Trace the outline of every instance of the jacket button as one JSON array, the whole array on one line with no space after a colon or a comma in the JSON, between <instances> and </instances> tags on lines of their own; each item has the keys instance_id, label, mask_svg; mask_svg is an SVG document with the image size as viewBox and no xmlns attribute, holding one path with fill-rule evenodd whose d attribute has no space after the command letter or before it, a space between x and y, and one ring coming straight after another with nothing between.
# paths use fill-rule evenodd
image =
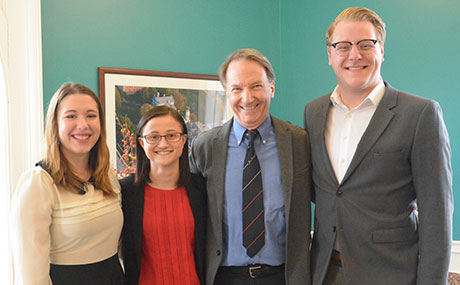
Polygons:
<instances>
[{"instance_id":1,"label":"jacket button","mask_svg":"<svg viewBox=\"0 0 460 285\"><path fill-rule=\"evenodd\" d=\"M338 190L336 194L339 198L340 197L343 195L343 191L342 190Z\"/></svg>"},{"instance_id":2,"label":"jacket button","mask_svg":"<svg viewBox=\"0 0 460 285\"><path fill-rule=\"evenodd\" d=\"M221 251L219 250L217 250L216 254L217 252L217 256L220 256L221 255Z\"/></svg>"}]
</instances>

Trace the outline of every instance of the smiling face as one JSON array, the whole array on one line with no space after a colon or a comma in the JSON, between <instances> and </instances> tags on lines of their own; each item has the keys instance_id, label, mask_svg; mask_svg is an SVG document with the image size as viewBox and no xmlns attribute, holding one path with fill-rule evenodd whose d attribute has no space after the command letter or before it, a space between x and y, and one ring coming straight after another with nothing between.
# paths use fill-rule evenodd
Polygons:
<instances>
[{"instance_id":1,"label":"smiling face","mask_svg":"<svg viewBox=\"0 0 460 285\"><path fill-rule=\"evenodd\" d=\"M57 112L57 120L59 139L61 150L68 161L81 159L83 155L87 159L91 150L97 142L100 136L101 126L97 103L89 95L81 94L71 94L63 98L59 104Z\"/></svg>"},{"instance_id":2,"label":"smiling face","mask_svg":"<svg viewBox=\"0 0 460 285\"><path fill-rule=\"evenodd\" d=\"M336 75L340 93L350 94L367 95L378 83L380 79L380 71L383 60L384 50L382 45L379 41L371 52L364 55L362 55L354 44L349 54L341 57L332 47L328 47L328 52L329 64L333 69ZM379 40L377 31L371 22L363 21L342 21L337 24L331 38L331 43L343 41L356 42L365 39L375 39Z\"/></svg>"},{"instance_id":3,"label":"smiling face","mask_svg":"<svg viewBox=\"0 0 460 285\"><path fill-rule=\"evenodd\" d=\"M182 135L178 142L168 142L165 137L161 137L159 142L151 144L147 142L145 138L139 138L139 143L150 161L150 165L152 170L158 169L164 167L175 167L179 170L179 159L182 154L184 146L187 140L187 135ZM163 136L168 134L177 133L182 133L183 131L179 122L170 115L155 117L146 123L142 131L142 136L149 135L159 135Z\"/></svg>"},{"instance_id":4,"label":"smiling face","mask_svg":"<svg viewBox=\"0 0 460 285\"><path fill-rule=\"evenodd\" d=\"M248 129L254 129L261 125L268 116L269 112L270 100L274 97L275 83L270 83L267 78L266 72L263 66L256 61L244 59L236 59L229 64L226 77L226 93L231 107L236 118L241 125Z\"/></svg>"}]
</instances>

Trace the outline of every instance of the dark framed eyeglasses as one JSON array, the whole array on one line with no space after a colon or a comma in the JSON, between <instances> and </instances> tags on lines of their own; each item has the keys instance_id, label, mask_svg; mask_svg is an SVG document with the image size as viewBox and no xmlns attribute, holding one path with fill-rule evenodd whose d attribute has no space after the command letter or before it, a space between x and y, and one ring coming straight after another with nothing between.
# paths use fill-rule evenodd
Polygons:
<instances>
[{"instance_id":1,"label":"dark framed eyeglasses","mask_svg":"<svg viewBox=\"0 0 460 285\"><path fill-rule=\"evenodd\" d=\"M358 49L361 54L368 54L372 52L375 48L376 43L380 41L379 40L373 39L365 39L355 42L346 41L342 41L330 44L330 46L334 48L338 55L343 56L347 55L349 54L351 50L353 45L356 45Z\"/></svg>"},{"instance_id":2,"label":"dark framed eyeglasses","mask_svg":"<svg viewBox=\"0 0 460 285\"><path fill-rule=\"evenodd\" d=\"M157 144L160 142L161 138L165 138L167 142L178 142L183 134L184 133L175 132L173 133L169 133L165 135L153 134L148 134L140 137L145 139L149 144Z\"/></svg>"}]
</instances>

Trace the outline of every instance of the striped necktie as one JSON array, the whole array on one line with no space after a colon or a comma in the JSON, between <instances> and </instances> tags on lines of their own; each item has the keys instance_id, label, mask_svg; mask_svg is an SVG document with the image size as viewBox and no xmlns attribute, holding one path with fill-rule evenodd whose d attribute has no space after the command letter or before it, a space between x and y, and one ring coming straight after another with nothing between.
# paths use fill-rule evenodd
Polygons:
<instances>
[{"instance_id":1,"label":"striped necktie","mask_svg":"<svg viewBox=\"0 0 460 285\"><path fill-rule=\"evenodd\" d=\"M264 205L261 168L254 147L254 141L258 134L258 130L247 130L246 133L249 137L249 143L245 158L243 172L243 184L242 195L243 207L242 211L243 221L243 244L249 257L254 257L265 244Z\"/></svg>"}]
</instances>

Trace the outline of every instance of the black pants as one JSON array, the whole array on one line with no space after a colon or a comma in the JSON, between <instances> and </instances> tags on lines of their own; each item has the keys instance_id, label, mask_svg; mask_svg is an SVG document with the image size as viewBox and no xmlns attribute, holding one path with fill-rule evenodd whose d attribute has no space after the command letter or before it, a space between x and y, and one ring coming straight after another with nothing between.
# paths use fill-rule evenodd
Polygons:
<instances>
[{"instance_id":1,"label":"black pants","mask_svg":"<svg viewBox=\"0 0 460 285\"><path fill-rule=\"evenodd\" d=\"M249 274L249 270L245 267L238 268L232 267L219 267L216 276L214 284L219 285L285 285L285 277L284 266L279 266L277 267L272 267L261 276L257 276L256 278L251 278Z\"/></svg>"},{"instance_id":2,"label":"black pants","mask_svg":"<svg viewBox=\"0 0 460 285\"><path fill-rule=\"evenodd\" d=\"M120 285L124 284L123 274L121 266L118 259L118 255L115 255L107 259L96 263L80 265L60 265L50 264L50 275L53 285L83 285L81 284L90 285Z\"/></svg>"}]
</instances>

